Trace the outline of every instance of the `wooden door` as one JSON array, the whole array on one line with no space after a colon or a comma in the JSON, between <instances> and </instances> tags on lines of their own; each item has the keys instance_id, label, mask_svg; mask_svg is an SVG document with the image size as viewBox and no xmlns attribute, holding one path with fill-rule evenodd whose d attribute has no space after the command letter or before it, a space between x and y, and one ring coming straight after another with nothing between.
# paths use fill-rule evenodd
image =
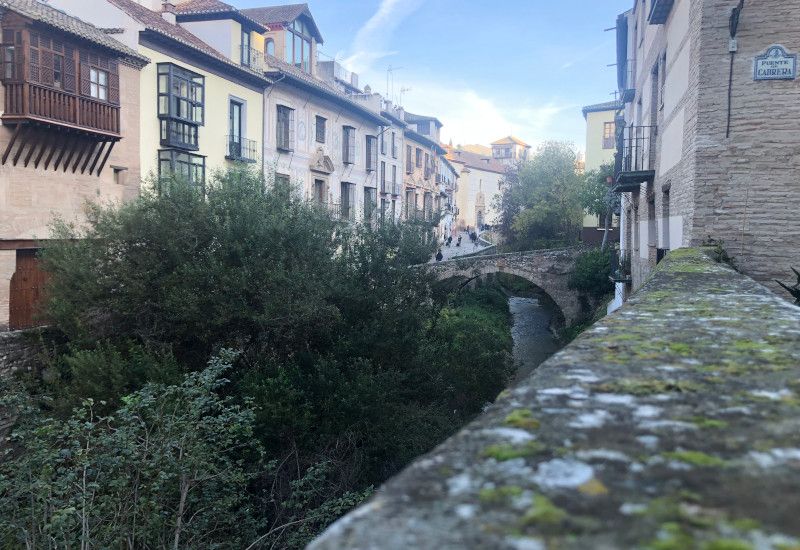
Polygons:
<instances>
[{"instance_id":1,"label":"wooden door","mask_svg":"<svg viewBox=\"0 0 800 550\"><path fill-rule=\"evenodd\" d=\"M10 310L9 325L11 329L25 329L45 324L38 314L47 277L46 273L40 269L37 250L33 249L17 250L16 261L16 270L11 279L10 286Z\"/></svg>"}]
</instances>

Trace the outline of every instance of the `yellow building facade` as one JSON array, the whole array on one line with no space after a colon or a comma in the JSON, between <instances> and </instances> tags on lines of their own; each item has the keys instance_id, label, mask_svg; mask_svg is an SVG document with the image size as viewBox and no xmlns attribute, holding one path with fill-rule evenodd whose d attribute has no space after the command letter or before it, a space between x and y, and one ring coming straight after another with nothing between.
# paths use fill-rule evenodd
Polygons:
<instances>
[{"instance_id":1,"label":"yellow building facade","mask_svg":"<svg viewBox=\"0 0 800 550\"><path fill-rule=\"evenodd\" d=\"M210 9L208 3L189 0L166 2L159 0L83 0L79 3L69 0L51 0L51 4L100 27L119 29L116 39L152 61L140 74L140 167L143 181L174 173L197 185L203 185L213 171L222 170L237 162L261 165L264 130L264 93L270 82L264 74L263 56L265 28L226 3L216 1Z\"/></svg>"},{"instance_id":2,"label":"yellow building facade","mask_svg":"<svg viewBox=\"0 0 800 550\"><path fill-rule=\"evenodd\" d=\"M615 118L618 111L622 106L620 101L612 101L604 103L586 106L582 110L586 123L586 138L584 168L585 172L597 170L604 164L613 164L616 150L616 135ZM603 220L600 220L598 216L586 213L583 221L582 238L583 242L594 242L602 239Z\"/></svg>"}]
</instances>

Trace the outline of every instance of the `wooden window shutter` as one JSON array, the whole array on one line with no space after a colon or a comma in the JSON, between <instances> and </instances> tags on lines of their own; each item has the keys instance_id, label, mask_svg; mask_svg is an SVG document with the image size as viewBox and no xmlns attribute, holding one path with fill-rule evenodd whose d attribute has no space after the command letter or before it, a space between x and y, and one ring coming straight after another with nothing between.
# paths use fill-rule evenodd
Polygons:
<instances>
[{"instance_id":1,"label":"wooden window shutter","mask_svg":"<svg viewBox=\"0 0 800 550\"><path fill-rule=\"evenodd\" d=\"M108 93L108 101L113 104L118 105L120 104L120 90L119 67L118 63L115 61L109 61L109 75L108 84L109 88Z\"/></svg>"},{"instance_id":2,"label":"wooden window shutter","mask_svg":"<svg viewBox=\"0 0 800 550\"><path fill-rule=\"evenodd\" d=\"M294 109L289 109L289 147L293 149L295 146L295 122Z\"/></svg>"},{"instance_id":3,"label":"wooden window shutter","mask_svg":"<svg viewBox=\"0 0 800 550\"><path fill-rule=\"evenodd\" d=\"M42 49L40 54L41 58L40 69L40 83L47 86L53 86L54 80L54 70L53 72L54 62L52 51Z\"/></svg>"},{"instance_id":4,"label":"wooden window shutter","mask_svg":"<svg viewBox=\"0 0 800 550\"><path fill-rule=\"evenodd\" d=\"M81 95L90 96L91 92L90 83L90 68L88 54L84 51L80 51L80 64L79 68L80 72L80 87L79 91Z\"/></svg>"},{"instance_id":5,"label":"wooden window shutter","mask_svg":"<svg viewBox=\"0 0 800 550\"><path fill-rule=\"evenodd\" d=\"M73 48L66 46L64 50L63 85L65 91L73 92L74 93L76 89L76 65L74 57L74 52Z\"/></svg>"},{"instance_id":6,"label":"wooden window shutter","mask_svg":"<svg viewBox=\"0 0 800 550\"><path fill-rule=\"evenodd\" d=\"M38 45L39 47L39 38L37 33L30 33L29 64L29 78L31 82L38 83L40 82L40 62Z\"/></svg>"}]
</instances>

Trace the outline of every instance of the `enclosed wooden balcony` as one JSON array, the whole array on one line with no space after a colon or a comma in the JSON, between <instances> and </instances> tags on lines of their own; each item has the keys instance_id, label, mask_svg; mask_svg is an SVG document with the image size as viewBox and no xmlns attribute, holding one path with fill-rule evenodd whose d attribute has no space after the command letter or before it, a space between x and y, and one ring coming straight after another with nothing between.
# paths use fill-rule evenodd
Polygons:
<instances>
[{"instance_id":1,"label":"enclosed wooden balcony","mask_svg":"<svg viewBox=\"0 0 800 550\"><path fill-rule=\"evenodd\" d=\"M118 106L90 98L28 82L5 84L5 106L2 118L4 124L26 121L55 125L77 130L83 130L90 134L96 134L100 137L120 137L120 110Z\"/></svg>"}]
</instances>

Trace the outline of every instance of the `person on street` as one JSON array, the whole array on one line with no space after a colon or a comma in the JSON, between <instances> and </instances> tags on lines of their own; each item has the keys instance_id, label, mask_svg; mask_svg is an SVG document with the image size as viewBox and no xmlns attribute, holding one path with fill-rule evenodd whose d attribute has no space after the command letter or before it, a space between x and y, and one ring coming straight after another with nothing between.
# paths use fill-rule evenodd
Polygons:
<instances>
[{"instance_id":1,"label":"person on street","mask_svg":"<svg viewBox=\"0 0 800 550\"><path fill-rule=\"evenodd\" d=\"M442 261L443 257L443 255L441 249L439 249L436 255L436 261L438 262Z\"/></svg>"},{"instance_id":2,"label":"person on street","mask_svg":"<svg viewBox=\"0 0 800 550\"><path fill-rule=\"evenodd\" d=\"M462 237L463 236L459 235L457 240L456 247L460 247L462 239Z\"/></svg>"}]
</instances>

